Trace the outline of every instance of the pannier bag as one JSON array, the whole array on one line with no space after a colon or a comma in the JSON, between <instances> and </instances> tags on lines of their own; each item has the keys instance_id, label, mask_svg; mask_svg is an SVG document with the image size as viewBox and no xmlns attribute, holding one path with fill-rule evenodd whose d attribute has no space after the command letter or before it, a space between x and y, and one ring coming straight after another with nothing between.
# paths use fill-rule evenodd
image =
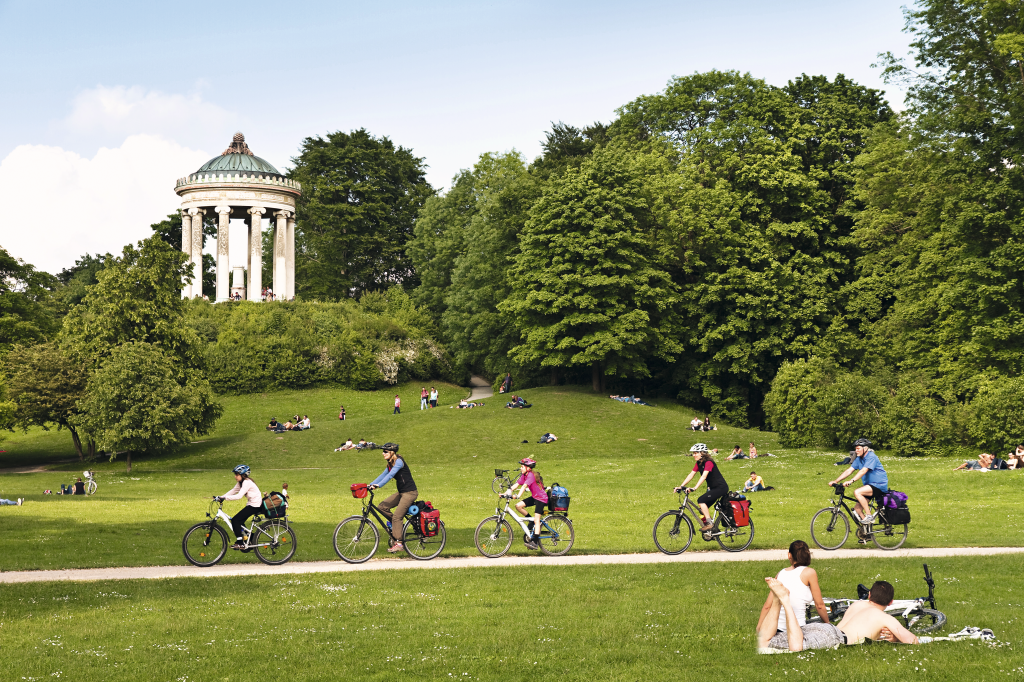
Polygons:
<instances>
[{"instance_id":1,"label":"pannier bag","mask_svg":"<svg viewBox=\"0 0 1024 682\"><path fill-rule=\"evenodd\" d=\"M279 492L271 492L264 496L263 501L264 514L268 518L279 518L286 515L286 510L288 505L287 500L283 494Z\"/></svg>"},{"instance_id":2,"label":"pannier bag","mask_svg":"<svg viewBox=\"0 0 1024 682\"><path fill-rule=\"evenodd\" d=\"M740 501L732 501L729 503L732 508L734 522L737 527L749 526L750 520L750 514L749 510L750 506L750 501L746 500Z\"/></svg>"},{"instance_id":3,"label":"pannier bag","mask_svg":"<svg viewBox=\"0 0 1024 682\"><path fill-rule=\"evenodd\" d=\"M910 509L905 506L894 509L885 509L883 512L885 519L892 525L898 525L909 524L911 519Z\"/></svg>"},{"instance_id":4,"label":"pannier bag","mask_svg":"<svg viewBox=\"0 0 1024 682\"><path fill-rule=\"evenodd\" d=\"M355 498L365 498L368 493L368 484L359 483L350 485L351 494Z\"/></svg>"},{"instance_id":5,"label":"pannier bag","mask_svg":"<svg viewBox=\"0 0 1024 682\"><path fill-rule=\"evenodd\" d=\"M567 512L571 501L568 490L556 483L550 488L549 499L549 509L553 512Z\"/></svg>"},{"instance_id":6,"label":"pannier bag","mask_svg":"<svg viewBox=\"0 0 1024 682\"><path fill-rule=\"evenodd\" d=\"M438 534L440 527L440 514L439 510L425 511L421 510L418 516L420 522L421 530L424 536L429 537L433 537Z\"/></svg>"},{"instance_id":7,"label":"pannier bag","mask_svg":"<svg viewBox=\"0 0 1024 682\"><path fill-rule=\"evenodd\" d=\"M887 509L895 509L905 507L909 497L904 493L897 491L889 491L883 495L883 506Z\"/></svg>"}]
</instances>

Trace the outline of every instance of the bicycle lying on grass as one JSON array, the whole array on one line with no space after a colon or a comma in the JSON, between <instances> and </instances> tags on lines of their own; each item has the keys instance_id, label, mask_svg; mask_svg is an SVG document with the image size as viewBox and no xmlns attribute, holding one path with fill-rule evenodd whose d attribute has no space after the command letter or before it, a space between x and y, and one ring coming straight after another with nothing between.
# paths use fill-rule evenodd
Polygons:
<instances>
[{"instance_id":1,"label":"bicycle lying on grass","mask_svg":"<svg viewBox=\"0 0 1024 682\"><path fill-rule=\"evenodd\" d=\"M229 546L228 533L218 523L218 519L222 520L231 528L231 518L223 510L223 500L214 499L206 515L209 520L194 525L185 533L182 543L183 554L189 562L200 567L213 566L223 559ZM257 522L265 515L261 513L251 517L249 528L243 527L244 539L242 552L255 551L257 558L267 565L281 565L290 560L296 551L296 536L289 524L287 516L269 519L257 526Z\"/></svg>"},{"instance_id":2,"label":"bicycle lying on grass","mask_svg":"<svg viewBox=\"0 0 1024 682\"><path fill-rule=\"evenodd\" d=\"M886 613L897 618L908 630L917 635L927 634L938 630L946 624L946 615L936 609L934 594L934 583L927 564L924 564L924 580L928 586L928 596L907 600L896 600L886 609ZM826 598L822 598L828 610L830 622L834 623L841 619L851 604L858 600ZM807 622L822 622L812 603L807 610ZM868 598L868 588L860 583L857 587L859 601Z\"/></svg>"},{"instance_id":3,"label":"bicycle lying on grass","mask_svg":"<svg viewBox=\"0 0 1024 682\"><path fill-rule=\"evenodd\" d=\"M836 497L829 506L818 511L812 519L810 531L813 540L821 549L832 550L840 548L848 539L850 532L850 518L857 529L857 537L865 543L869 539L882 550L894 550L903 545L907 537L909 528L907 523L891 523L886 517L898 520L904 514L909 518L909 512L906 508L900 509L889 509L884 507L881 500L872 500L875 510L875 520L869 524L861 524L845 501L855 499L845 495L846 488L842 483L833 486Z\"/></svg>"},{"instance_id":4,"label":"bicycle lying on grass","mask_svg":"<svg viewBox=\"0 0 1024 682\"><path fill-rule=\"evenodd\" d=\"M531 517L520 517L511 507L511 498L501 493L498 498L506 500L504 508L497 507L495 515L486 518L477 525L474 538L476 546L482 555L489 558L501 557L509 551L514 537L512 527L506 519L511 518L520 526L524 534L528 533L532 521ZM541 530L539 536L535 538L542 552L550 556L562 556L570 550L574 542L574 531L572 523L564 512L554 512L541 519Z\"/></svg>"},{"instance_id":5,"label":"bicycle lying on grass","mask_svg":"<svg viewBox=\"0 0 1024 682\"><path fill-rule=\"evenodd\" d=\"M511 488L513 485L513 481L507 475L511 470L494 469L495 476L491 483L491 489L495 494L500 495Z\"/></svg>"},{"instance_id":6,"label":"bicycle lying on grass","mask_svg":"<svg viewBox=\"0 0 1024 682\"><path fill-rule=\"evenodd\" d=\"M701 527L700 511L694 502L689 500L690 488L679 492L680 504L679 509L669 511L660 516L654 524L653 533L654 542L659 550L668 555L677 555L687 550L692 542L695 532L694 522ZM702 533L702 537L706 543L714 539L725 551L736 552L745 550L751 543L754 536L754 525L752 519L747 519L747 525L742 526L737 524L731 513L724 513L722 505L730 505L730 501L723 497L716 502L712 514L713 529Z\"/></svg>"},{"instance_id":7,"label":"bicycle lying on grass","mask_svg":"<svg viewBox=\"0 0 1024 682\"><path fill-rule=\"evenodd\" d=\"M349 563L362 563L370 559L379 547L380 533L370 518L371 514L388 539L388 548L395 544L386 520L378 506L373 504L374 491L364 487L355 486L352 491L353 496L362 500L362 514L350 516L339 523L334 533L333 544L336 552L341 559ZM439 521L436 535L430 536L425 534L416 515L407 513L404 520L403 533L403 548L410 557L420 560L429 560L439 555L444 548L446 540L446 530L443 522Z\"/></svg>"}]
</instances>

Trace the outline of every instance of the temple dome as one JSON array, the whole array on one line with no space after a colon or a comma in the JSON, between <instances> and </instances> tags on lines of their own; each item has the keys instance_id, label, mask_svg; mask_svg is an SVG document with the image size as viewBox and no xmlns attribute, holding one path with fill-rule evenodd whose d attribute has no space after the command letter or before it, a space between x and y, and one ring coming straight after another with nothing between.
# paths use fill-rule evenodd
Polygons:
<instances>
[{"instance_id":1,"label":"temple dome","mask_svg":"<svg viewBox=\"0 0 1024 682\"><path fill-rule=\"evenodd\" d=\"M221 172L240 173L252 173L271 174L283 177L281 173L268 162L252 153L245 142L244 134L236 133L230 146L220 155L211 159L198 169L195 173L217 173Z\"/></svg>"}]
</instances>

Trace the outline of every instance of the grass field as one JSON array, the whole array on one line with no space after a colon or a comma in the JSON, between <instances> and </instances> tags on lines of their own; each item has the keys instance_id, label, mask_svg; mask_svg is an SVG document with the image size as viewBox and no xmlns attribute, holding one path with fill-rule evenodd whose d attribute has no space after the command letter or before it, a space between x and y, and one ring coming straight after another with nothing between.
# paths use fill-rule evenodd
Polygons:
<instances>
[{"instance_id":1,"label":"grass field","mask_svg":"<svg viewBox=\"0 0 1024 682\"><path fill-rule=\"evenodd\" d=\"M333 453L344 437L399 441L423 496L440 508L449 534L445 555L475 555L472 533L479 521L493 512L496 501L489 488L494 468L512 468L523 455L537 458L546 483L560 482L570 489L577 538L573 553L654 552L650 533L654 518L678 502L671 490L693 465L687 448L699 439L724 450L755 441L761 453L770 452L778 457L720 463L729 485L737 489L753 467L778 490L753 494L754 548L784 547L796 537L809 540L809 518L827 502L830 491L824 484L841 470L833 465L841 453L779 448L775 434L721 427L718 432L694 434L686 428L692 413L677 406L646 407L621 404L568 386L526 391L534 407L528 410L505 410L500 396L486 401L485 407L464 411L443 407L423 413L418 408L418 386L400 390L406 406L402 415L390 414L394 392L311 391L224 398L225 413L215 433L178 454L162 458L137 458L131 475L126 475L123 461L96 465L99 494L87 498L40 495L44 488L56 489L83 467L73 462L43 473L0 475L0 497L26 497L23 507L0 507L6 523L0 544L3 570L185 563L179 546L183 531L206 514L208 496L225 492L234 484L229 469L242 461L253 466L253 477L263 490L277 489L287 479L293 498L290 516L298 537L297 560L334 559L330 536L339 520L358 511L360 503L348 493L349 483L370 481L384 468L380 451ZM1024 544L1024 524L1019 523L1019 492L1024 472L952 473L955 462L945 459L907 459L881 453L894 488L908 492L914 517L906 546L991 546ZM67 433L33 431L8 437L0 467L59 460L73 454ZM282 417L310 413L315 429L300 433L272 434L262 428L271 416ZM450 403L465 395L465 389L443 387L442 400ZM547 430L559 435L559 442L542 446L535 442ZM230 553L225 561L254 562L253 556ZM342 424L335 417L342 402L351 418ZM697 539L690 551L718 548ZM241 504L237 502L225 506L232 514ZM519 541L512 552L526 552Z\"/></svg>"},{"instance_id":2,"label":"grass field","mask_svg":"<svg viewBox=\"0 0 1024 682\"><path fill-rule=\"evenodd\" d=\"M769 657L755 655L753 629L766 593L762 579L781 567L765 563L622 565L552 568L463 569L454 571L387 571L341 575L30 584L0 587L0 679L8 680L245 681L257 679L338 680L587 680L827 679L876 681L883 679L987 680L1024 678L1020 593L1013 581L1019 575L1020 559L982 558L931 559L939 608L949 616L948 632L970 625L994 629L998 643L936 643L918 646L874 645ZM856 584L883 577L894 583L898 598L925 594L920 562L908 559L862 560L814 560L825 596L854 596Z\"/></svg>"}]
</instances>

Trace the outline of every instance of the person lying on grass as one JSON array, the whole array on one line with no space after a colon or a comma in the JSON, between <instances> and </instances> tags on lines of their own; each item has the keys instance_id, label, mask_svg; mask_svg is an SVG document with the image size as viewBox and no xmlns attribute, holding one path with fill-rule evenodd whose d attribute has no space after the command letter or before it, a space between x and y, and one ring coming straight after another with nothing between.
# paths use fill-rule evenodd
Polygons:
<instances>
[{"instance_id":1,"label":"person lying on grass","mask_svg":"<svg viewBox=\"0 0 1024 682\"><path fill-rule=\"evenodd\" d=\"M838 626L826 622L808 624L800 626L791 603L789 590L777 578L764 578L771 592L772 604L767 614L763 614L758 632L758 649L759 653L835 648L844 644L861 644L865 639L913 644L919 643L918 638L902 626L897 619L886 613L885 609L893 602L894 589L887 581L876 581L869 592L868 599L859 601L851 605ZM776 618L785 608L786 632L778 632Z\"/></svg>"},{"instance_id":2,"label":"person lying on grass","mask_svg":"<svg viewBox=\"0 0 1024 682\"><path fill-rule=\"evenodd\" d=\"M986 453L982 453L977 460L966 460L953 471L964 470L969 470L988 471L993 463L994 455Z\"/></svg>"},{"instance_id":3,"label":"person lying on grass","mask_svg":"<svg viewBox=\"0 0 1024 682\"><path fill-rule=\"evenodd\" d=\"M356 446L350 437L349 439L338 448L335 449L335 452L353 449L357 447Z\"/></svg>"}]
</instances>

